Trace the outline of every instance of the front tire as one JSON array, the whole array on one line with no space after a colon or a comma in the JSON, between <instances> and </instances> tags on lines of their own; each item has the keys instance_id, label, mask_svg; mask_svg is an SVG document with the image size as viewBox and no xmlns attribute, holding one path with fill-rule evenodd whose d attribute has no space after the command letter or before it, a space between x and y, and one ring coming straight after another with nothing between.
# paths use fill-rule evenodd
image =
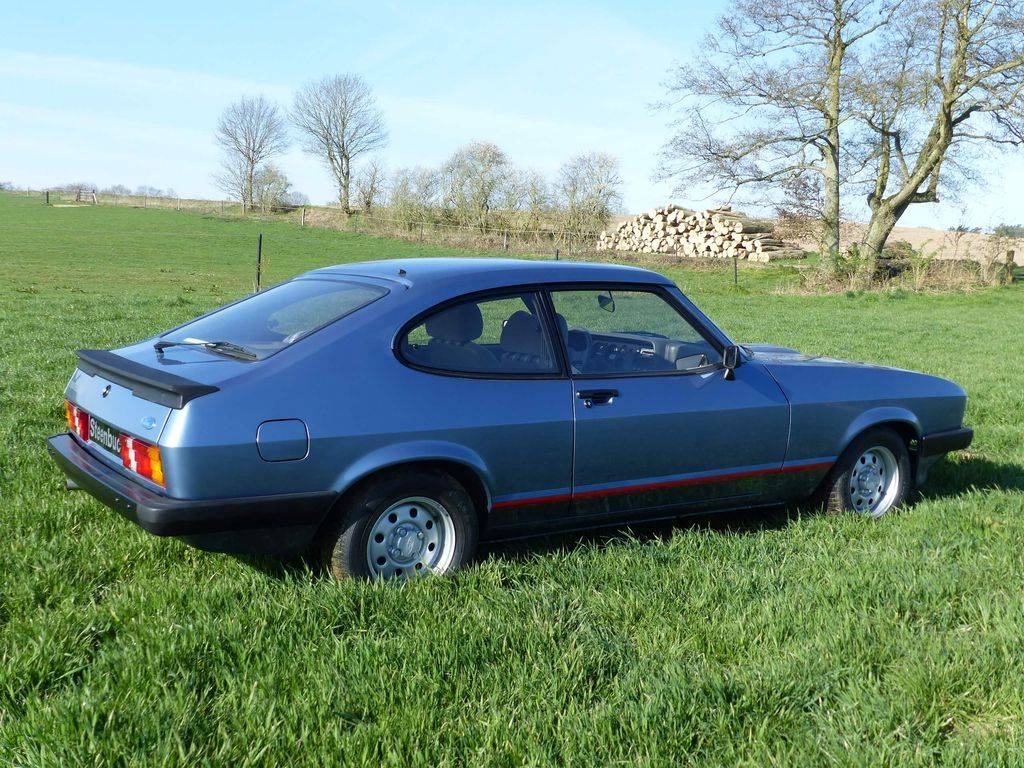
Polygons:
<instances>
[{"instance_id":1,"label":"front tire","mask_svg":"<svg viewBox=\"0 0 1024 768\"><path fill-rule=\"evenodd\" d=\"M831 513L852 512L873 518L877 518L902 505L908 499L911 489L911 465L909 452L905 441L892 429L878 428L863 433L844 451L825 484L824 507Z\"/></svg>"},{"instance_id":2,"label":"front tire","mask_svg":"<svg viewBox=\"0 0 1024 768\"><path fill-rule=\"evenodd\" d=\"M371 481L353 495L343 508L338 522L323 538L323 554L326 567L335 579L357 578L416 578L430 573L447 574L459 569L471 559L476 549L478 533L477 515L470 496L460 484L447 474L423 469L406 469L393 472Z\"/></svg>"}]
</instances>

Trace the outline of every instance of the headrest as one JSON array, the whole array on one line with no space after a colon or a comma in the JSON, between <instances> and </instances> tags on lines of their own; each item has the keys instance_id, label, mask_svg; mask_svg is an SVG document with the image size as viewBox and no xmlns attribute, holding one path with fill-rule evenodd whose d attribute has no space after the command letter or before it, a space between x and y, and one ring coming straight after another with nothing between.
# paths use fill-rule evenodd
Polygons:
<instances>
[{"instance_id":1,"label":"headrest","mask_svg":"<svg viewBox=\"0 0 1024 768\"><path fill-rule=\"evenodd\" d=\"M532 355L547 359L549 355L539 320L528 312L520 310L512 314L503 326L500 339L500 344L503 351L513 353Z\"/></svg>"},{"instance_id":2,"label":"headrest","mask_svg":"<svg viewBox=\"0 0 1024 768\"><path fill-rule=\"evenodd\" d=\"M566 318L561 313L555 313L555 317L558 330L562 338L567 338L568 334L568 326Z\"/></svg>"},{"instance_id":3,"label":"headrest","mask_svg":"<svg viewBox=\"0 0 1024 768\"><path fill-rule=\"evenodd\" d=\"M483 329L483 320L481 311L476 303L463 303L441 311L427 319L425 326L428 335L433 338L462 343L472 341L480 337Z\"/></svg>"}]
</instances>

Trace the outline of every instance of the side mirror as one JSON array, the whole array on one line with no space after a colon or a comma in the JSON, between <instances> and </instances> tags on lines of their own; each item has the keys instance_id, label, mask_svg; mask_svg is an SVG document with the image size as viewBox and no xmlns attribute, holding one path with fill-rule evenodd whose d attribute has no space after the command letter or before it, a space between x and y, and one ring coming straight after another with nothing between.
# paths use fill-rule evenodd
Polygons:
<instances>
[{"instance_id":1,"label":"side mirror","mask_svg":"<svg viewBox=\"0 0 1024 768\"><path fill-rule=\"evenodd\" d=\"M606 292L598 295L598 304L601 309L608 312L615 312L615 301L610 290Z\"/></svg>"},{"instance_id":2,"label":"side mirror","mask_svg":"<svg viewBox=\"0 0 1024 768\"><path fill-rule=\"evenodd\" d=\"M731 345L725 348L723 355L723 365L725 369L725 379L732 381L735 377L735 370L741 363L741 359L740 347L736 345Z\"/></svg>"}]
</instances>

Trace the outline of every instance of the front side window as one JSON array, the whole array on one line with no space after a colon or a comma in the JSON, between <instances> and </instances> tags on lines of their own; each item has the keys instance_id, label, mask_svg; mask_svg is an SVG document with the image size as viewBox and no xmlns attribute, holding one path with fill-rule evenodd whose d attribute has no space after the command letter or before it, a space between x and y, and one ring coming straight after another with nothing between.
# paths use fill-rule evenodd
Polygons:
<instances>
[{"instance_id":1,"label":"front side window","mask_svg":"<svg viewBox=\"0 0 1024 768\"><path fill-rule=\"evenodd\" d=\"M448 306L433 313L403 336L399 346L403 358L414 365L449 372L500 375L532 375L558 373L558 367L553 346L542 320L541 304L536 293L518 293L502 297L470 300Z\"/></svg>"},{"instance_id":2,"label":"front side window","mask_svg":"<svg viewBox=\"0 0 1024 768\"><path fill-rule=\"evenodd\" d=\"M187 343L226 342L242 347L258 359L264 359L318 329L365 306L387 293L386 288L355 282L311 278L293 280L274 287L207 315L162 336L161 340Z\"/></svg>"},{"instance_id":3,"label":"front side window","mask_svg":"<svg viewBox=\"0 0 1024 768\"><path fill-rule=\"evenodd\" d=\"M640 290L588 290L555 291L551 294L560 330L568 352L573 373L588 375L607 375L695 370L721 362L721 354L699 331L694 325L659 293Z\"/></svg>"}]
</instances>

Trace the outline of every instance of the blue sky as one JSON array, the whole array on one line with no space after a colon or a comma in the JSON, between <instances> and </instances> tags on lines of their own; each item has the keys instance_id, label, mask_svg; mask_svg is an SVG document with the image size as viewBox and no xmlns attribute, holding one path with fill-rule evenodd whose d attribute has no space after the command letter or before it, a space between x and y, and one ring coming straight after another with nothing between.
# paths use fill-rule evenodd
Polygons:
<instances>
[{"instance_id":1,"label":"blue sky","mask_svg":"<svg viewBox=\"0 0 1024 768\"><path fill-rule=\"evenodd\" d=\"M703 192L672 195L672 184L652 181L657 151L668 135L667 116L649 106L663 96L662 82L673 61L687 58L724 4L723 0L686 3L536 3L297 2L293 3L176 2L171 4L104 2L5 3L0 13L0 92L0 180L36 187L77 180L175 188L182 196L218 196L211 179L219 160L211 134L222 107L240 95L263 93L287 107L296 88L309 80L340 72L360 72L375 89L392 137L382 156L388 167L437 164L468 140L487 139L500 144L517 164L552 174L566 158L586 150L608 151L621 159L626 209L640 210L669 201L698 205ZM990 164L989 182L958 203L917 208L907 223L952 225L963 221L985 227L1002 220L1024 221L1024 163L1017 157ZM280 160L296 188L320 203L333 197L327 171L296 149Z\"/></svg>"}]
</instances>

